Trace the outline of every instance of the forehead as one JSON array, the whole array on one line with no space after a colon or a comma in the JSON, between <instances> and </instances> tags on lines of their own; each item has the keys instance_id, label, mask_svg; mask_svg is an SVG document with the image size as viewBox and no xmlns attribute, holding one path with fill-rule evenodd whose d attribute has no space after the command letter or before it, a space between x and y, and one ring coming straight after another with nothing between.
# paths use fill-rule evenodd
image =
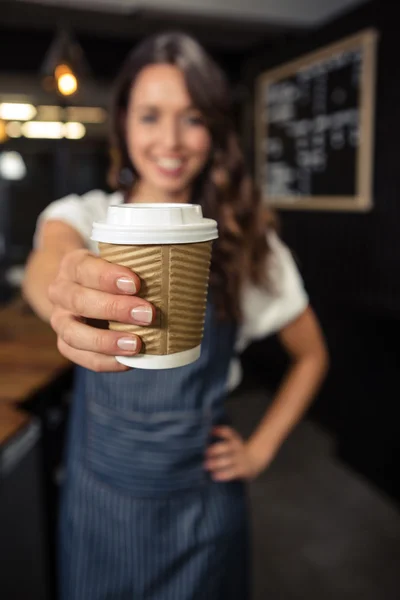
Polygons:
<instances>
[{"instance_id":1,"label":"forehead","mask_svg":"<svg viewBox=\"0 0 400 600\"><path fill-rule=\"evenodd\" d=\"M161 105L172 108L181 109L190 106L192 103L182 72L176 66L163 64L161 65L152 65L145 68L140 72L131 91L130 102L132 108L149 105L154 106Z\"/></svg>"}]
</instances>

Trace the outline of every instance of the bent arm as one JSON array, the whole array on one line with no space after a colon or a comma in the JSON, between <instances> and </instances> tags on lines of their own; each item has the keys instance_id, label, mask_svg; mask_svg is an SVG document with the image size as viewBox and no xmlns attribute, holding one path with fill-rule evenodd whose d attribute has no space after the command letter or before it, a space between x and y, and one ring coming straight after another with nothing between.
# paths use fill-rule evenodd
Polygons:
<instances>
[{"instance_id":1,"label":"bent arm","mask_svg":"<svg viewBox=\"0 0 400 600\"><path fill-rule=\"evenodd\" d=\"M256 430L249 441L252 451L258 458L260 463L265 466L270 462L290 433L303 416L314 398L326 374L328 367L328 354L324 339L317 319L312 310L309 306L295 321L285 326L279 333L279 337L284 347L292 359L292 363L273 401Z\"/></svg>"}]
</instances>

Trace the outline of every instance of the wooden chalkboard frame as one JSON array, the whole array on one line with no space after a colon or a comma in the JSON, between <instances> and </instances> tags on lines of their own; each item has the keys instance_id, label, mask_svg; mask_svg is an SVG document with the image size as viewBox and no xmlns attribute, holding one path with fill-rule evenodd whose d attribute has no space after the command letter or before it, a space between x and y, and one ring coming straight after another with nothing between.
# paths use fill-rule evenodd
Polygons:
<instances>
[{"instance_id":1,"label":"wooden chalkboard frame","mask_svg":"<svg viewBox=\"0 0 400 600\"><path fill-rule=\"evenodd\" d=\"M358 33L261 74L256 80L255 107L255 141L256 179L261 190L266 167L265 160L268 140L264 133L268 126L268 116L265 104L266 93L265 86L294 75L300 69L330 58L334 54L341 52L361 49L363 62L359 110L361 115L360 122L361 140L357 155L356 192L355 196L297 196L263 197L263 201L272 208L292 210L311 210L348 211L365 212L370 210L373 205L373 160L376 70L378 31L370 28Z\"/></svg>"}]
</instances>

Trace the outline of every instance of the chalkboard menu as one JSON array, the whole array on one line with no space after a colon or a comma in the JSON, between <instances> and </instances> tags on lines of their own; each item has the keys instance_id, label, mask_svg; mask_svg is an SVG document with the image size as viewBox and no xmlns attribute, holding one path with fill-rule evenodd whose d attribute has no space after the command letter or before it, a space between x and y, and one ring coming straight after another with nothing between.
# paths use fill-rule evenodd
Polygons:
<instances>
[{"instance_id":1,"label":"chalkboard menu","mask_svg":"<svg viewBox=\"0 0 400 600\"><path fill-rule=\"evenodd\" d=\"M376 47L377 33L370 29L270 71L263 73L257 82L256 105L256 141L257 179L265 202L270 206L289 209L342 210L365 211L372 207L374 107Z\"/></svg>"}]
</instances>

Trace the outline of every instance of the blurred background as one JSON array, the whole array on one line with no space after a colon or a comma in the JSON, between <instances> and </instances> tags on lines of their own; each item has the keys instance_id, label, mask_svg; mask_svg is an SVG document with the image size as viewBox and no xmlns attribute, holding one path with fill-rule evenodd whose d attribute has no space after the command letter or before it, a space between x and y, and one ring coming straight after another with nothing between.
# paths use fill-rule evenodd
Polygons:
<instances>
[{"instance_id":1,"label":"blurred background","mask_svg":"<svg viewBox=\"0 0 400 600\"><path fill-rule=\"evenodd\" d=\"M0 528L0 598L7 600L55 598L56 569L54 544L59 490L63 480L62 456L71 384L71 368L56 352L52 332L35 318L20 297L20 285L38 215L51 201L68 194L82 194L94 188L108 190L108 109L113 79L130 48L148 34L177 28L195 36L224 68L232 85L235 119L250 170L256 172L255 126L257 122L256 83L258 75L371 27L377 32L375 104L371 103L373 130L371 205L369 210L299 210L292 207L277 208L283 239L293 250L327 339L331 357L330 374L308 416L286 444L271 469L252 485L254 560L254 597L258 600L330 599L397 600L400 596L400 522L399 427L398 420L400 352L400 177L397 163L400 128L398 61L400 44L394 6L390 2L342 0L201 0L24 0L2 1L0 5ZM284 373L287 360L275 336L252 345L243 355L244 381L228 400L234 421L244 436L250 432Z\"/></svg>"}]
</instances>

